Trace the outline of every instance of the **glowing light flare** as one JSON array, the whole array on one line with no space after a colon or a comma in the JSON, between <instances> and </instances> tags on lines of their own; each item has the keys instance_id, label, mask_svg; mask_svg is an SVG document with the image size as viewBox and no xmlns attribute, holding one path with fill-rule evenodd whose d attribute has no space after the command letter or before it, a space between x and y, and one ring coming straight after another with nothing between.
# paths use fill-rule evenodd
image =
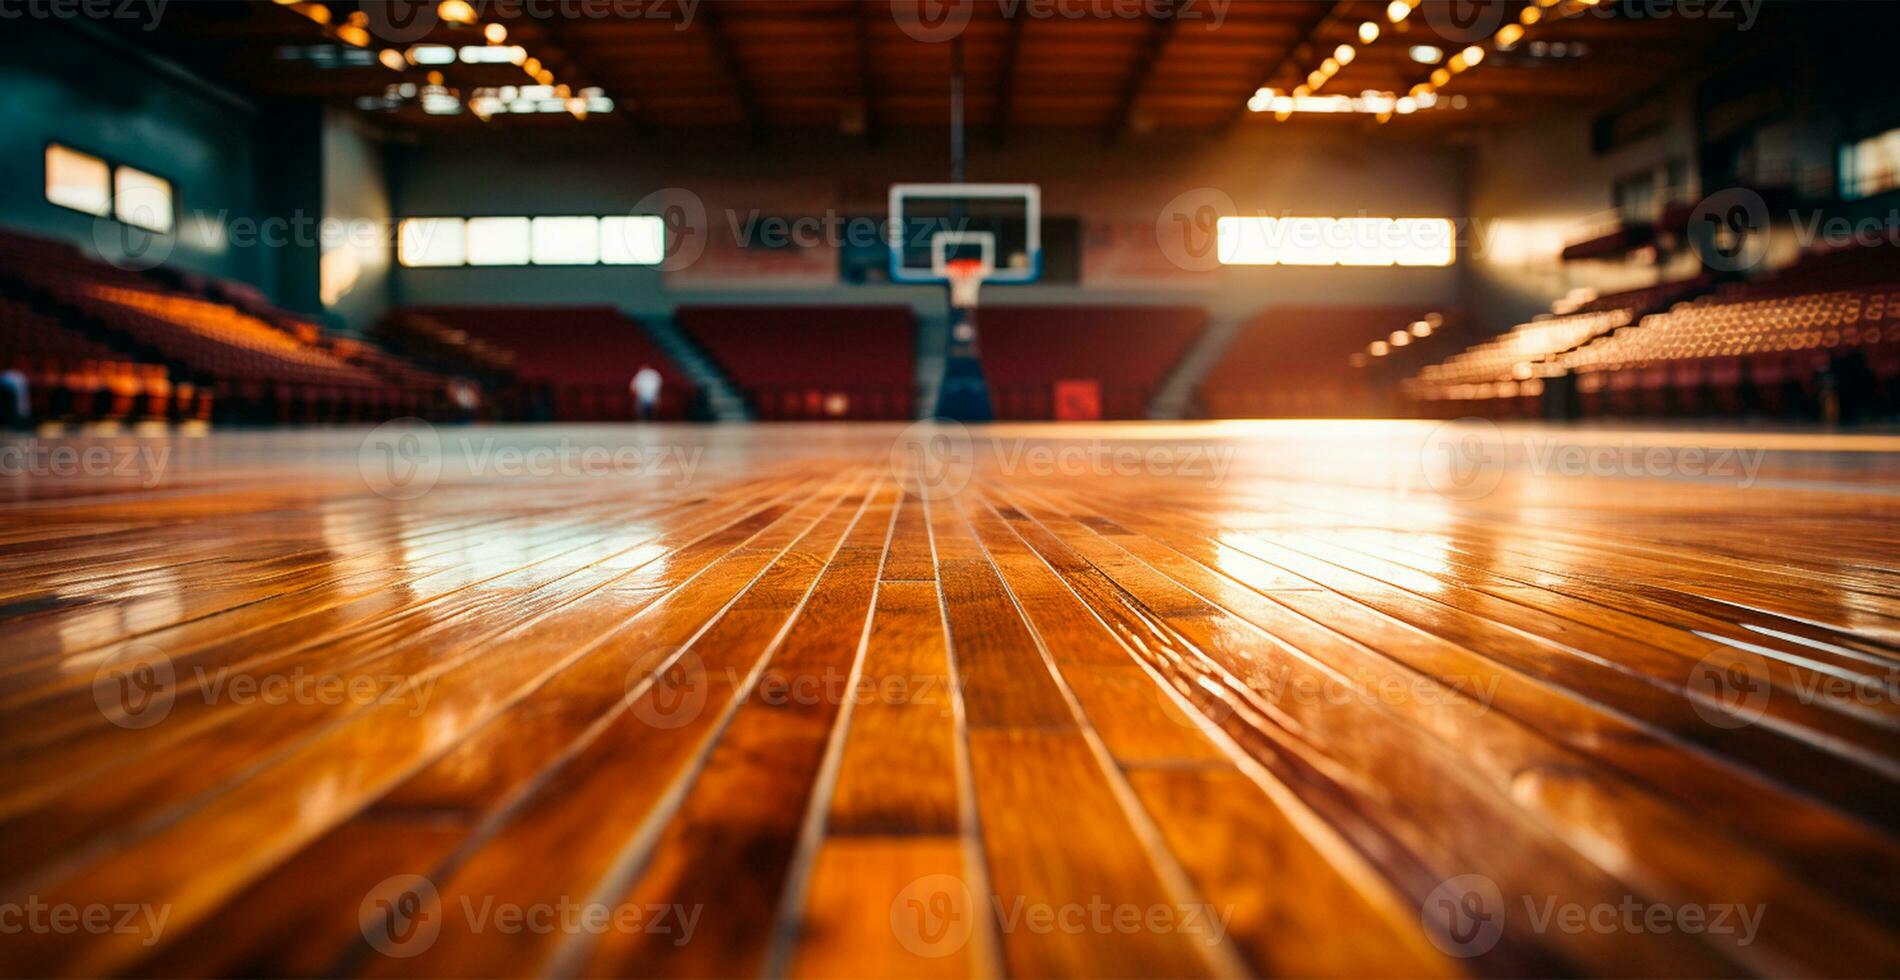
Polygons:
<instances>
[{"instance_id":1,"label":"glowing light flare","mask_svg":"<svg viewBox=\"0 0 1900 980\"><path fill-rule=\"evenodd\" d=\"M438 4L437 11L438 17L443 21L454 24L470 25L477 21L477 13L468 0L443 0Z\"/></svg>"},{"instance_id":2,"label":"glowing light flare","mask_svg":"<svg viewBox=\"0 0 1900 980\"><path fill-rule=\"evenodd\" d=\"M1361 22L1357 30L1357 36L1362 44L1370 44L1377 40L1381 32L1379 25L1372 21Z\"/></svg>"}]
</instances>

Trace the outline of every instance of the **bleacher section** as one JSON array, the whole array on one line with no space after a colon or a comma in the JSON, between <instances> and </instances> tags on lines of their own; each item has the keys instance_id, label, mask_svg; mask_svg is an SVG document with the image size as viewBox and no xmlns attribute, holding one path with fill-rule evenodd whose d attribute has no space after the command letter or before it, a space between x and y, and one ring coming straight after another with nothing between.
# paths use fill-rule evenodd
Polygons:
<instances>
[{"instance_id":1,"label":"bleacher section","mask_svg":"<svg viewBox=\"0 0 1900 980\"><path fill-rule=\"evenodd\" d=\"M1207 327L1207 311L1194 307L985 306L978 311L979 347L998 419L1039 420L1088 417L1088 385L1093 382L1101 419L1145 419L1148 405L1163 380ZM1069 396L1066 406L1058 406L1057 385L1081 382L1081 393Z\"/></svg>"},{"instance_id":2,"label":"bleacher section","mask_svg":"<svg viewBox=\"0 0 1900 980\"><path fill-rule=\"evenodd\" d=\"M1201 383L1200 400L1204 416L1216 418L1276 417L1337 417L1376 414L1384 408L1379 383L1384 373L1382 359L1370 369L1352 367L1352 357L1365 351L1368 344L1405 328L1426 314L1417 307L1314 307L1288 306L1265 309L1250 320ZM1442 316L1430 343L1417 342L1403 351L1431 349L1455 334L1456 316Z\"/></svg>"},{"instance_id":3,"label":"bleacher section","mask_svg":"<svg viewBox=\"0 0 1900 980\"><path fill-rule=\"evenodd\" d=\"M0 298L0 370L13 372L27 383L29 398L26 414L20 416L15 405L4 405L4 415L13 423L35 420L109 421L198 419L210 415L211 394L186 383L174 386L164 365L141 363L65 328L57 320L37 313L25 303Z\"/></svg>"},{"instance_id":4,"label":"bleacher section","mask_svg":"<svg viewBox=\"0 0 1900 980\"><path fill-rule=\"evenodd\" d=\"M504 351L514 387L498 392L503 417L534 421L605 422L634 420L638 413L629 383L642 366L651 366L663 376L658 419L677 420L688 418L697 393L687 377L648 336L639 323L612 307L469 306L413 308L392 314L381 333L438 338L448 348L457 334L479 341L479 346L461 348L491 359L494 351Z\"/></svg>"},{"instance_id":5,"label":"bleacher section","mask_svg":"<svg viewBox=\"0 0 1900 980\"><path fill-rule=\"evenodd\" d=\"M738 387L758 420L906 420L914 418L916 323L909 307L833 307L683 306L677 310L676 323Z\"/></svg>"},{"instance_id":6,"label":"bleacher section","mask_svg":"<svg viewBox=\"0 0 1900 980\"><path fill-rule=\"evenodd\" d=\"M1740 289L1657 315L1563 356L1563 366L1576 374L1580 408L1585 415L1694 415L1705 411L1813 414L1820 409L1824 385L1834 385L1835 394L1863 407L1895 405L1900 372L1900 284L1889 286L1764 296L1761 289Z\"/></svg>"},{"instance_id":7,"label":"bleacher section","mask_svg":"<svg viewBox=\"0 0 1900 980\"><path fill-rule=\"evenodd\" d=\"M1568 414L1660 417L1714 413L1836 418L1893 413L1900 405L1900 248L1864 247L1812 253L1773 277L1722 286L1711 293L1705 278L1600 298L1586 307L1604 311L1535 321L1422 371L1405 386L1424 414L1435 416ZM1546 404L1554 392L1568 397L1574 383L1575 403Z\"/></svg>"},{"instance_id":8,"label":"bleacher section","mask_svg":"<svg viewBox=\"0 0 1900 980\"><path fill-rule=\"evenodd\" d=\"M1510 416L1534 416L1547 379L1564 373L1558 357L1569 350L1632 322L1630 310L1617 310L1543 318L1518 325L1502 336L1475 345L1439 363L1426 367L1402 386L1407 393L1428 407L1427 414L1464 414L1456 406L1471 402L1489 402L1495 414Z\"/></svg>"}]
</instances>

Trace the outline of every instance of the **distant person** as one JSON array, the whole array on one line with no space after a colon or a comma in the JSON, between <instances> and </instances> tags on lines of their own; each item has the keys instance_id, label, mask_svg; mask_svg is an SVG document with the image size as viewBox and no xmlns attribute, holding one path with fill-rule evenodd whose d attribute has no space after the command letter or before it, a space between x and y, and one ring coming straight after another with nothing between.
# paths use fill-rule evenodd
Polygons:
<instances>
[{"instance_id":1,"label":"distant person","mask_svg":"<svg viewBox=\"0 0 1900 980\"><path fill-rule=\"evenodd\" d=\"M649 421L656 418L662 383L662 378L659 372L650 366L643 365L632 379L631 387L636 400L638 418L643 421Z\"/></svg>"},{"instance_id":2,"label":"distant person","mask_svg":"<svg viewBox=\"0 0 1900 980\"><path fill-rule=\"evenodd\" d=\"M0 372L0 411L4 411L4 418L0 418L0 423L7 427L25 427L31 416L29 381L25 373L15 368Z\"/></svg>"}]
</instances>

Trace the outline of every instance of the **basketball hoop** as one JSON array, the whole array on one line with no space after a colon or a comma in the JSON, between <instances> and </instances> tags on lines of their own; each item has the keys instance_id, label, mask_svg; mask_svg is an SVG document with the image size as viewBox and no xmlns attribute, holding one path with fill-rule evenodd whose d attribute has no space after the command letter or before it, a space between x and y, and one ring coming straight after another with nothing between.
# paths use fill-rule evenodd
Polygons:
<instances>
[{"instance_id":1,"label":"basketball hoop","mask_svg":"<svg viewBox=\"0 0 1900 980\"><path fill-rule=\"evenodd\" d=\"M980 289L985 279L986 263L979 258L953 259L944 263L944 275L949 285L952 305L960 309L974 308L977 304Z\"/></svg>"}]
</instances>

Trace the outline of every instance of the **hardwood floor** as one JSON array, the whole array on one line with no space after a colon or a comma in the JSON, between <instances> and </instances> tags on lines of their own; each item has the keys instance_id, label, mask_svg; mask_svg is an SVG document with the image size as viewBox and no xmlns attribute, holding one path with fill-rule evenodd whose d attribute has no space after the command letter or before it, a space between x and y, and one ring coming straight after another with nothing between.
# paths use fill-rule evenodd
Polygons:
<instances>
[{"instance_id":1,"label":"hardwood floor","mask_svg":"<svg viewBox=\"0 0 1900 980\"><path fill-rule=\"evenodd\" d=\"M17 975L1155 976L1900 974L1900 437L1343 422L1080 426L385 429L366 432L226 433L174 441L10 442L0 508L0 971Z\"/></svg>"}]
</instances>

